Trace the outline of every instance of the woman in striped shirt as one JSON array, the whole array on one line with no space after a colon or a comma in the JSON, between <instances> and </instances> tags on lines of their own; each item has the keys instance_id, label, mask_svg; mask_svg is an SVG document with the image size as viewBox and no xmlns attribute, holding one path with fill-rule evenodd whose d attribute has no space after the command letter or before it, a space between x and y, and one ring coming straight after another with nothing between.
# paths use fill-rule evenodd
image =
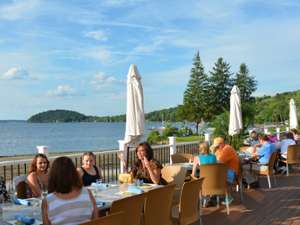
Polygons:
<instances>
[{"instance_id":1,"label":"woman in striped shirt","mask_svg":"<svg viewBox=\"0 0 300 225\"><path fill-rule=\"evenodd\" d=\"M98 213L94 197L89 190L82 186L82 183L78 173L71 159L67 157L58 157L53 163L50 171L49 180L49 184L48 189L49 193L46 198L44 198L42 203L42 207L43 225L56 225L60 224L69 225L76 225L90 220L97 217Z\"/></svg>"}]
</instances>

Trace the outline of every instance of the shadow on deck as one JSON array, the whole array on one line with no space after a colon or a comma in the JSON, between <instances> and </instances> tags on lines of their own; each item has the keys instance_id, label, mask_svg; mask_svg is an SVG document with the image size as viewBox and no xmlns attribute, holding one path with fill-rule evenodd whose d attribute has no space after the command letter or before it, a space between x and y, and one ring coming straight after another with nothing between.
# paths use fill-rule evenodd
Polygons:
<instances>
[{"instance_id":1,"label":"shadow on deck","mask_svg":"<svg viewBox=\"0 0 300 225\"><path fill-rule=\"evenodd\" d=\"M265 176L260 178L260 188L244 190L244 199L241 203L238 193L233 193L234 200L230 206L230 215L227 216L225 206L221 205L219 208L215 207L204 208L202 212L202 220L204 225L229 225L233 224L242 225L267 225L271 224L276 225L282 224L283 225L291 225L300 224L300 170L294 170L294 172L287 177L286 175L276 175L277 183L275 186L272 178L272 188L269 190Z\"/></svg>"}]
</instances>

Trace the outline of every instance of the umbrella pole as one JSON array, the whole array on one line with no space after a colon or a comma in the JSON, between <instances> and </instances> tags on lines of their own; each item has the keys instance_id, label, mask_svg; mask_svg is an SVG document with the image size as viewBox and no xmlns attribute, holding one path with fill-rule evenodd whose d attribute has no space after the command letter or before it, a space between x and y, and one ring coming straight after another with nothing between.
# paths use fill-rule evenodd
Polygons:
<instances>
[{"instance_id":1,"label":"umbrella pole","mask_svg":"<svg viewBox=\"0 0 300 225\"><path fill-rule=\"evenodd\" d=\"M125 168L124 168L126 173L127 172L128 172L129 158L129 151L130 153L129 148L130 150L129 144L126 149L126 157Z\"/></svg>"}]
</instances>

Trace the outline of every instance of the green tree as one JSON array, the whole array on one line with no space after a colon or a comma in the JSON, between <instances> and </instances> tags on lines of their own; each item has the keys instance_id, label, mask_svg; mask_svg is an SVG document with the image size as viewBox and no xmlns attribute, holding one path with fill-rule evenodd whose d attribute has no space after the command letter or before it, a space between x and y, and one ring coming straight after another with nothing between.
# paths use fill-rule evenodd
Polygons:
<instances>
[{"instance_id":1,"label":"green tree","mask_svg":"<svg viewBox=\"0 0 300 225\"><path fill-rule=\"evenodd\" d=\"M249 74L249 71L246 64L244 63L243 62L240 66L240 69L238 73L236 73L234 80L235 85L237 85L240 91L241 101L241 103L250 101L253 97L252 98L252 93L256 90L257 86L257 83L254 77Z\"/></svg>"},{"instance_id":2,"label":"green tree","mask_svg":"<svg viewBox=\"0 0 300 225\"><path fill-rule=\"evenodd\" d=\"M211 76L209 80L210 82L209 89L210 103L211 107L213 107L212 111L214 112L214 115L218 115L225 111L225 110L229 110L230 100L230 92L233 85L232 74L230 71L230 67L229 63L225 62L222 57L217 60L217 61L214 66L211 72L210 71Z\"/></svg>"},{"instance_id":3,"label":"green tree","mask_svg":"<svg viewBox=\"0 0 300 225\"><path fill-rule=\"evenodd\" d=\"M204 68L201 62L199 52L197 52L193 60L193 66L191 70L190 80L189 81L186 89L184 93L183 105L179 106L178 113L182 119L188 120L188 121L196 123L196 132L198 135L198 126L201 121L208 118L208 110L207 112L208 104L208 78L204 71Z\"/></svg>"}]
</instances>

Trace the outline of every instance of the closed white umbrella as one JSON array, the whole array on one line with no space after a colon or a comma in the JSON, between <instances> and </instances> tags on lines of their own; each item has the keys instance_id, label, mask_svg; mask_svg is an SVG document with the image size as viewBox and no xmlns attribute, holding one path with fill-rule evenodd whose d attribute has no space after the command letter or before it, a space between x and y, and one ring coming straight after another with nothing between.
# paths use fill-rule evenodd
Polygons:
<instances>
[{"instance_id":1,"label":"closed white umbrella","mask_svg":"<svg viewBox=\"0 0 300 225\"><path fill-rule=\"evenodd\" d=\"M293 128L297 129L298 125L297 112L295 103L294 99L290 99L289 105L290 107L289 115L290 129L294 129Z\"/></svg>"},{"instance_id":2,"label":"closed white umbrella","mask_svg":"<svg viewBox=\"0 0 300 225\"><path fill-rule=\"evenodd\" d=\"M230 109L229 128L229 135L232 136L238 134L239 134L243 127L242 122L241 104L240 97L240 92L239 88L235 85L234 85L231 91L230 102Z\"/></svg>"},{"instance_id":3,"label":"closed white umbrella","mask_svg":"<svg viewBox=\"0 0 300 225\"><path fill-rule=\"evenodd\" d=\"M137 144L138 142L144 134L144 125L145 121L144 116L144 107L143 90L141 81L141 77L137 69L136 65L132 64L129 69L127 77L127 99L126 122L126 127L124 140L124 144L128 145L131 144ZM125 152L124 151L124 156L126 165L125 166L127 170L128 164L128 148L124 148Z\"/></svg>"}]
</instances>

